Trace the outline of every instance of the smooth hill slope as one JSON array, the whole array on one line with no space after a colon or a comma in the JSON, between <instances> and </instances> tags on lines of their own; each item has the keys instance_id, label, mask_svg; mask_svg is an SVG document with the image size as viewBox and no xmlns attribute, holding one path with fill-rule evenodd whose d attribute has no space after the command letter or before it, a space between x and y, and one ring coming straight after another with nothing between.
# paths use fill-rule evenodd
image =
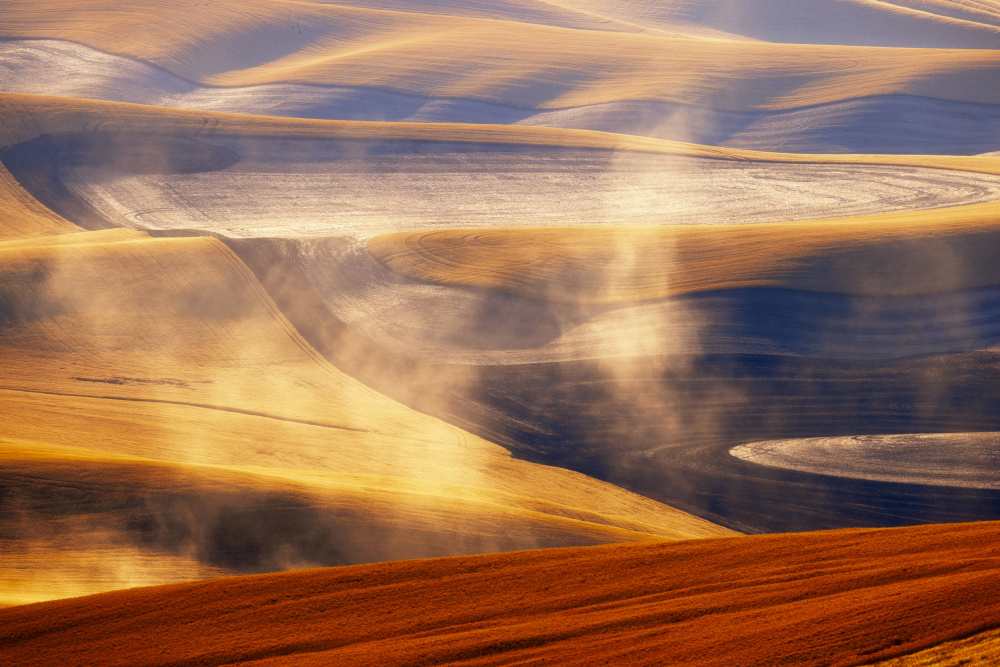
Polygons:
<instances>
[{"instance_id":1,"label":"smooth hill slope","mask_svg":"<svg viewBox=\"0 0 1000 667\"><path fill-rule=\"evenodd\" d=\"M479 411L455 403L452 409L495 440L521 442L528 455L608 478L665 501L720 514L750 530L783 530L875 522L934 521L997 517L1000 499L991 483L967 483L992 476L989 449L983 450L978 473L970 475L959 452L977 443L959 436L949 454L926 452L922 457L936 474L885 475L885 462L906 454L889 446L905 433L955 433L996 431L997 346L1000 340L996 263L999 213L994 203L851 219L739 226L523 228L428 231L375 236L365 242L384 265L422 287L396 286L400 313L466 302L482 304L466 325L512 322L517 314L539 313L546 333L510 324L494 347L476 346L472 336L446 338L432 328L441 316L413 317L410 331L384 334L397 354L426 355L435 362L477 365ZM809 438L824 446L852 435L888 435L867 458L849 459L838 449L836 465L759 465L767 459L729 456L732 448L751 441ZM665 489L659 479L683 480Z\"/></svg>"},{"instance_id":2,"label":"smooth hill slope","mask_svg":"<svg viewBox=\"0 0 1000 667\"><path fill-rule=\"evenodd\" d=\"M1000 340L1000 303L995 280L996 212L988 190L971 189L986 204L873 217L766 225L666 227L421 231L436 215L415 205L390 223L416 232L361 240L371 227L337 229L348 238L314 238L335 226L323 207L333 189L313 187L322 197L274 205L283 190L251 183L320 183L308 169L332 165L375 189L411 174L420 187L391 193L414 201L467 171L484 183L492 157L519 155L507 175L550 186L537 172L570 155L600 177L609 165L647 164L650 179L667 172L655 161L700 158L706 174L764 174L772 167L828 168L844 177L860 166L927 167L922 183L962 183L959 168L989 175L997 171L997 157L826 156L759 153L600 133L527 127L298 121L10 94L5 159L37 196L76 221L98 228L129 220L183 235L200 228L241 236L273 235L280 238L227 239L310 343L339 367L407 404L455 423L530 460L594 475L747 532L994 518L1000 513L997 492L839 479L752 466L729 456L730 448L750 441L879 433L997 431L995 353L990 351ZM808 193L829 185L827 179L791 181L747 178L732 196L734 203L794 183ZM165 198L140 208L109 195L122 184L139 182ZM515 211L515 221L533 223L573 207L555 196L533 211ZM900 204L932 207L952 202L956 187L943 186ZM452 220L491 212L473 198ZM92 195L89 208L74 208L71 187ZM369 252L384 242L395 274ZM113 380L146 376L109 373L78 377ZM462 196L473 180L440 196ZM242 216L227 223L230 203Z\"/></svg>"},{"instance_id":3,"label":"smooth hill slope","mask_svg":"<svg viewBox=\"0 0 1000 667\"><path fill-rule=\"evenodd\" d=\"M767 42L937 48L997 48L1000 25L995 4L948 1L892 0L725 0L718 2L687 0L620 2L613 0L559 0L561 5L653 28L667 29L671 26L697 26Z\"/></svg>"},{"instance_id":4,"label":"smooth hill slope","mask_svg":"<svg viewBox=\"0 0 1000 667\"><path fill-rule=\"evenodd\" d=\"M729 531L579 474L513 460L506 450L397 404L334 369L297 334L239 259L219 241L208 238L154 239L129 229L52 235L0 242L0 386L4 407L0 420L4 465L4 564L20 583L7 603L194 576L214 568L242 571L556 545L725 534ZM12 186L12 210L31 199ZM278 526L261 536L259 526Z\"/></svg>"},{"instance_id":5,"label":"smooth hill slope","mask_svg":"<svg viewBox=\"0 0 1000 667\"><path fill-rule=\"evenodd\" d=\"M56 95L174 107L317 119L514 124L598 130L750 149L830 153L956 154L969 155L995 150L1000 122L1000 106L899 95L880 95L770 112L737 112L652 100L626 100L555 109L516 108L508 105L458 98L396 93L374 87L283 83L225 87L192 84L150 63L110 54L68 41L47 39L22 39L0 42L0 58L7 66L0 70L0 92Z\"/></svg>"},{"instance_id":6,"label":"smooth hill slope","mask_svg":"<svg viewBox=\"0 0 1000 667\"><path fill-rule=\"evenodd\" d=\"M646 28L589 11L572 7L567 4L540 0L433 0L429 2L421 0L307 0L318 4L333 5L411 13L486 19L588 30L600 30L622 32L641 32Z\"/></svg>"},{"instance_id":7,"label":"smooth hill slope","mask_svg":"<svg viewBox=\"0 0 1000 667\"><path fill-rule=\"evenodd\" d=\"M314 3L283 0L166 3L159 0L122 4L91 0L24 2L1 2L0 43L0 91L60 95L189 108L325 119L521 124L598 130L744 148L824 153L975 154L996 150L1000 115L995 52L1000 45L995 6L978 3L853 0L610 2L603 0L506 0L497 4L387 0L377 3Z\"/></svg>"},{"instance_id":8,"label":"smooth hill slope","mask_svg":"<svg viewBox=\"0 0 1000 667\"><path fill-rule=\"evenodd\" d=\"M1000 199L1000 179L993 175L889 166L761 163L683 158L675 156L577 149L547 150L543 147L316 139L308 142L245 137L212 141L203 149L240 157L190 173L139 173L119 164L157 150L134 134L125 142L97 133L40 139L0 153L10 170L56 210L72 217L67 208L74 201L96 213L95 221L149 230L198 229L231 237L286 237L365 236L384 232L471 227L624 224L719 224L736 219L744 224L946 206ZM41 180L47 169L55 177Z\"/></svg>"},{"instance_id":9,"label":"smooth hill slope","mask_svg":"<svg viewBox=\"0 0 1000 667\"><path fill-rule=\"evenodd\" d=\"M148 229L202 229L232 237L362 235L388 231L454 226L689 223L758 222L883 212L991 201L1000 197L997 157L804 155L736 150L586 131L487 125L313 121L255 117L23 95L4 96L9 137L0 157L31 192L52 209L90 228L127 225Z\"/></svg>"},{"instance_id":10,"label":"smooth hill slope","mask_svg":"<svg viewBox=\"0 0 1000 667\"><path fill-rule=\"evenodd\" d=\"M11 239L45 236L82 230L45 207L23 189L4 166L0 163L0 241Z\"/></svg>"},{"instance_id":11,"label":"smooth hill slope","mask_svg":"<svg viewBox=\"0 0 1000 667\"><path fill-rule=\"evenodd\" d=\"M763 536L657 545L625 545L406 562L229 579L119 592L0 611L0 656L18 664L127 665L202 664L304 665L505 664L534 662L550 664L863 665L1000 626L1000 604L992 593L998 573L995 524L970 524L874 531L846 530L827 533ZM191 642L191 626L198 626L199 641Z\"/></svg>"},{"instance_id":12,"label":"smooth hill slope","mask_svg":"<svg viewBox=\"0 0 1000 667\"><path fill-rule=\"evenodd\" d=\"M374 256L396 272L413 279L441 284L504 290L529 298L590 304L625 303L723 289L764 287L871 296L903 296L964 290L1000 284L1000 274L993 259L1000 243L1000 205L993 202L968 206L828 220L750 225L696 225L684 226L463 229L403 232L373 236L366 241Z\"/></svg>"},{"instance_id":13,"label":"smooth hill slope","mask_svg":"<svg viewBox=\"0 0 1000 667\"><path fill-rule=\"evenodd\" d=\"M1000 175L1000 156L988 154L970 156L936 155L849 154L845 155L787 153L701 145L678 141L574 129L489 124L339 121L274 117L149 106L136 104L18 93L2 93L0 97L0 108L4 113L0 125L0 145L7 148L48 134L73 133L140 134L208 139L214 137L244 137L294 139L336 139L512 145L531 147L597 149L725 160L790 164L877 165L900 167L921 167Z\"/></svg>"},{"instance_id":14,"label":"smooth hill slope","mask_svg":"<svg viewBox=\"0 0 1000 667\"><path fill-rule=\"evenodd\" d=\"M371 87L420 96L470 99L524 108L560 108L629 100L672 102L736 111L788 109L874 95L903 94L963 102L998 103L1000 69L993 51L984 49L886 48L710 40L552 27L532 24L272 0L251 5L230 0L205 5L194 0L171 2L152 0L123 4L78 0L70 4L49 0L29 4L5 0L0 37L68 39L107 52L152 62L182 78L202 84L228 86L291 83ZM997 31L995 27L971 25L973 30Z\"/></svg>"},{"instance_id":15,"label":"smooth hill slope","mask_svg":"<svg viewBox=\"0 0 1000 667\"><path fill-rule=\"evenodd\" d=\"M667 537L655 526L506 492L421 479L313 470L173 463L79 448L4 440L0 448L5 492L3 538L1 606L116 589L233 574L466 553L479 553L582 544L661 540ZM92 440L84 418L35 404L34 411L25 410L25 397L4 392L4 400L14 404L16 416L25 420L47 417L84 428L73 436ZM187 428L187 434L210 446L204 429ZM126 427L148 428L148 411ZM96 402L76 401L74 408L92 407ZM161 428L159 437L179 436ZM673 537L688 536L684 528Z\"/></svg>"}]
</instances>

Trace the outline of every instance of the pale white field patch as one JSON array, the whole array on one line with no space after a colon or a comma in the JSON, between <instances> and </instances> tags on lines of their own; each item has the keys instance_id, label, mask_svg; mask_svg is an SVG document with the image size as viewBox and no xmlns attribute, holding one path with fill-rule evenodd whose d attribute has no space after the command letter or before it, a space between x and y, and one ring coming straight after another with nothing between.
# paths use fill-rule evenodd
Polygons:
<instances>
[{"instance_id":1,"label":"pale white field patch","mask_svg":"<svg viewBox=\"0 0 1000 667\"><path fill-rule=\"evenodd\" d=\"M402 230L511 226L694 224L742 224L826 218L934 208L1000 200L1000 178L994 175L912 167L744 162L597 150L522 148L418 142L304 141L267 139L215 140L243 156L239 163L223 170L188 174L136 174L65 166L59 176L70 189L113 224L141 229L199 229L233 237L279 237L364 236Z\"/></svg>"},{"instance_id":2,"label":"pale white field patch","mask_svg":"<svg viewBox=\"0 0 1000 667\"><path fill-rule=\"evenodd\" d=\"M750 443L731 448L730 455L753 463L804 472L868 480L990 489L1000 489L1000 433L992 432L964 433L868 435L777 440Z\"/></svg>"}]
</instances>

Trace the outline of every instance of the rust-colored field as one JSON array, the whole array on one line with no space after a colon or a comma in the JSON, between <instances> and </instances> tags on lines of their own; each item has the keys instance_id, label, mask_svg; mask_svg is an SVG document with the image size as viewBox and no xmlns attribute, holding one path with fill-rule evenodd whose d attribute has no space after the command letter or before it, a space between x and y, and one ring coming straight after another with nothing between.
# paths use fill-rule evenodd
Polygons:
<instances>
[{"instance_id":1,"label":"rust-colored field","mask_svg":"<svg viewBox=\"0 0 1000 667\"><path fill-rule=\"evenodd\" d=\"M0 611L0 657L13 664L144 665L190 664L319 665L517 664L863 665L1000 626L1000 601L993 593L1000 566L996 524L984 523L882 530L845 530L826 533L762 536L666 544L597 547L406 562L238 578L117 592Z\"/></svg>"}]
</instances>

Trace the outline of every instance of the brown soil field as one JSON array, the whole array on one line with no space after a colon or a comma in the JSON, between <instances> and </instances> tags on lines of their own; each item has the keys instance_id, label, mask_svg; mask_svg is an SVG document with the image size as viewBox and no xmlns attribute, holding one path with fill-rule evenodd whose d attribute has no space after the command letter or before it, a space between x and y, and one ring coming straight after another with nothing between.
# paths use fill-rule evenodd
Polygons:
<instances>
[{"instance_id":1,"label":"brown soil field","mask_svg":"<svg viewBox=\"0 0 1000 667\"><path fill-rule=\"evenodd\" d=\"M524 664L861 665L905 654L1000 626L1000 603L992 593L998 572L995 523L746 537L665 544L606 546L392 563L235 578L115 592L0 610L0 657L17 664L132 665L202 664L305 665Z\"/></svg>"}]
</instances>

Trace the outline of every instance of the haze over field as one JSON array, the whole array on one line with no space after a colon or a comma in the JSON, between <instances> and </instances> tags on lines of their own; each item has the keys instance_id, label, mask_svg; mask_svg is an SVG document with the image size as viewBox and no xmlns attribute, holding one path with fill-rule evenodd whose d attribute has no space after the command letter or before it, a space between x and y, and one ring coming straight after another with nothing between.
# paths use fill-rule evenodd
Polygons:
<instances>
[{"instance_id":1,"label":"haze over field","mask_svg":"<svg viewBox=\"0 0 1000 667\"><path fill-rule=\"evenodd\" d=\"M0 661L12 664L363 664L462 663L923 664L994 660L1000 623L994 599L1000 507L1000 3L989 0L478 1L0 0L0 607ZM194 624L207 640L181 639Z\"/></svg>"}]
</instances>

